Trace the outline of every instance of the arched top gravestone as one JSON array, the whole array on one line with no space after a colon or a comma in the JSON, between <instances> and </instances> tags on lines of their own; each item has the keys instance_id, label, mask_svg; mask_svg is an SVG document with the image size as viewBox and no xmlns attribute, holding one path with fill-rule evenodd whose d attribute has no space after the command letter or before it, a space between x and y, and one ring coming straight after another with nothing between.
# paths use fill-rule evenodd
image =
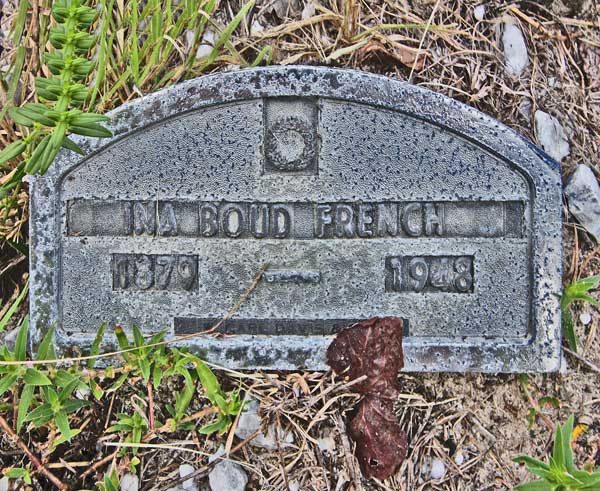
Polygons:
<instances>
[{"instance_id":1,"label":"arched top gravestone","mask_svg":"<svg viewBox=\"0 0 600 491\"><path fill-rule=\"evenodd\" d=\"M240 297L265 262L270 265L258 287L222 329L226 336L193 338L185 343L209 360L231 367L324 369L326 349L336 331L355 321L380 315L404 318L406 370L512 372L557 370L560 360L561 227L561 181L558 165L527 141L488 116L451 99L408 84L360 72L308 67L279 67L232 72L199 78L144 97L110 112L112 139L79 138L85 157L64 151L45 177L34 179L31 208L31 316L34 346L49 327L56 324L55 343L62 354L91 343L101 323L139 326L148 333L166 329L171 337L205 330L221 318Z\"/></svg>"}]
</instances>

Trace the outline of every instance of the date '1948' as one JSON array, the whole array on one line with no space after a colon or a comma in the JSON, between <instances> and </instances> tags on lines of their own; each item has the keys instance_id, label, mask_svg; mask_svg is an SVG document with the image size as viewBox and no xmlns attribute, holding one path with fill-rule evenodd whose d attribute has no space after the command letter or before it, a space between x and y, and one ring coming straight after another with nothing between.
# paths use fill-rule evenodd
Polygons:
<instances>
[{"instance_id":1,"label":"date '1948'","mask_svg":"<svg viewBox=\"0 0 600 491\"><path fill-rule=\"evenodd\" d=\"M385 263L386 276L385 281L385 288L387 292L432 292L469 293L473 292L474 281L473 276L473 256L393 256L386 258Z\"/></svg>"}]
</instances>

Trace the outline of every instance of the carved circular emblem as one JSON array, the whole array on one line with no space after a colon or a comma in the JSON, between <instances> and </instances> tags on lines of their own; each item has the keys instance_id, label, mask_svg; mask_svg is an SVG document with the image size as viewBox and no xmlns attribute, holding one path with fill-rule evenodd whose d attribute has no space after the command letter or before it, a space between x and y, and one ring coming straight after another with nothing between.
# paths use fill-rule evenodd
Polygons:
<instances>
[{"instance_id":1,"label":"carved circular emblem","mask_svg":"<svg viewBox=\"0 0 600 491\"><path fill-rule=\"evenodd\" d=\"M313 130L309 122L297 117L288 116L279 118L275 122L270 130L270 138L267 138L266 146L266 150L272 165L278 169L284 171L297 171L305 169L312 164L315 155L315 147L313 139Z\"/></svg>"}]
</instances>

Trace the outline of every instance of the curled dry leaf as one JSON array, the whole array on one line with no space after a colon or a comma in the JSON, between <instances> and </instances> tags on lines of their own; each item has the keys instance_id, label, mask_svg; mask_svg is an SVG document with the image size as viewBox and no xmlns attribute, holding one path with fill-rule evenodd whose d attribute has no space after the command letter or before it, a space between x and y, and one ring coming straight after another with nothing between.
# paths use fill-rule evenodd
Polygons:
<instances>
[{"instance_id":1,"label":"curled dry leaf","mask_svg":"<svg viewBox=\"0 0 600 491\"><path fill-rule=\"evenodd\" d=\"M393 408L393 401L398 394L396 378L404 364L402 345L403 321L397 318L375 318L357 323L339 333L329 347L327 353L328 363L336 373L355 379L365 375L366 379L359 384L354 385L354 389L365 396L349 426L349 434L356 444L356 454L363 473L367 477L385 479L395 472L406 457L407 447L407 436L397 423Z\"/></svg>"},{"instance_id":2,"label":"curled dry leaf","mask_svg":"<svg viewBox=\"0 0 600 491\"><path fill-rule=\"evenodd\" d=\"M357 323L339 333L329 347L327 351L328 364L337 374L346 376L353 380L366 375L366 380L355 386L355 390L362 394L371 394L390 399L397 397L396 378L400 370L404 366L402 344L403 320L393 317L376 318Z\"/></svg>"},{"instance_id":3,"label":"curled dry leaf","mask_svg":"<svg viewBox=\"0 0 600 491\"><path fill-rule=\"evenodd\" d=\"M364 475L368 478L373 477L383 480L393 474L404 460L407 452L407 437L396 421L391 402L372 396L367 396L361 403L357 413L350 423L349 432L350 436L356 443L356 455Z\"/></svg>"},{"instance_id":4,"label":"curled dry leaf","mask_svg":"<svg viewBox=\"0 0 600 491\"><path fill-rule=\"evenodd\" d=\"M418 49L395 42L392 46L386 46L379 41L371 40L358 50L357 57L361 60L367 61L371 59L377 59L381 62L386 61L398 62L410 68L420 71L423 67L425 62L426 54L418 51Z\"/></svg>"}]
</instances>

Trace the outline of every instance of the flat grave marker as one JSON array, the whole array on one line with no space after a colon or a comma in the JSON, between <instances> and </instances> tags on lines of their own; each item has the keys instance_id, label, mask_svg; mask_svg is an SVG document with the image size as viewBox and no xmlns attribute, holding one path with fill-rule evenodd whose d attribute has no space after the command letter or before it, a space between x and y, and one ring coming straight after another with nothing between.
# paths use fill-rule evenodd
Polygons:
<instances>
[{"instance_id":1,"label":"flat grave marker","mask_svg":"<svg viewBox=\"0 0 600 491\"><path fill-rule=\"evenodd\" d=\"M561 221L561 181L558 165L517 134L489 117L452 99L394 80L358 72L310 67L282 67L238 71L196 79L139 99L111 112L113 139L77 138L86 156L63 151L46 176L34 179L31 208L31 320L34 346L49 327L56 324L55 346L63 355L91 343L101 323L140 326L147 334L166 328L170 337L203 331L221 319L246 290L263 264L270 263L258 286L221 330L227 336L193 338L185 343L210 361L237 368L325 369L325 351L336 331L353 322L380 315L404 318L406 371L556 371L560 362Z\"/></svg>"}]
</instances>

